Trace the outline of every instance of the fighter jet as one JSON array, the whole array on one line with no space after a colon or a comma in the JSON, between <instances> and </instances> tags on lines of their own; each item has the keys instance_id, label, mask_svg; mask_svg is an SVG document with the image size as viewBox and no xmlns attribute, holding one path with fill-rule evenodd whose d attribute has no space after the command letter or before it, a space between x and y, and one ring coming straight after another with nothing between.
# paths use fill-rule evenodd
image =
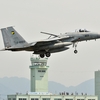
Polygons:
<instances>
[{"instance_id":1,"label":"fighter jet","mask_svg":"<svg viewBox=\"0 0 100 100\"><path fill-rule=\"evenodd\" d=\"M100 38L100 34L95 32L86 31L88 30L84 29L85 30L80 29L74 32L67 32L63 34L58 35L46 32L41 32L41 33L49 35L49 37L47 39L43 40L30 43L26 42L24 38L11 26L12 27L2 28L1 31L3 38L5 48L1 50L17 51L33 51L33 54L39 54L41 58L46 57L44 56L49 57L50 57L51 53L62 52L60 51L68 50L70 45L73 45L74 49L75 47L74 53L77 54L77 52L78 52L76 48L77 48L77 43L81 41L85 41L95 39L95 40L99 38Z\"/></svg>"}]
</instances>

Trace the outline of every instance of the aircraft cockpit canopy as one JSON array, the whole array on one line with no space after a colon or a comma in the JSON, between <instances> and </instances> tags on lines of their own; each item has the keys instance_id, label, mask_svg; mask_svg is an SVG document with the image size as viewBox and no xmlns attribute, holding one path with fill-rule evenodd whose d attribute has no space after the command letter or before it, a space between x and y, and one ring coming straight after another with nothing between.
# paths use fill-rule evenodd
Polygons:
<instances>
[{"instance_id":1,"label":"aircraft cockpit canopy","mask_svg":"<svg viewBox=\"0 0 100 100\"><path fill-rule=\"evenodd\" d=\"M85 29L79 29L79 32L90 32Z\"/></svg>"}]
</instances>

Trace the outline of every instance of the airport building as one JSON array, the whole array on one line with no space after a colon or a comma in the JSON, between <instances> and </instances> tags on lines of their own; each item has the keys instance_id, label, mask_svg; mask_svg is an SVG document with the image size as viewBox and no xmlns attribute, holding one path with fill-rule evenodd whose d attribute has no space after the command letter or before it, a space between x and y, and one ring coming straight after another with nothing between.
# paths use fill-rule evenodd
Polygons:
<instances>
[{"instance_id":1,"label":"airport building","mask_svg":"<svg viewBox=\"0 0 100 100\"><path fill-rule=\"evenodd\" d=\"M96 72L96 77L97 77L95 82L97 83L95 85L96 89L95 91L96 95L91 95L83 94L79 95L77 94L73 95L75 94L70 94L66 92L65 92L58 94L53 94L48 92L48 70L49 66L47 66L47 60L49 59L45 58L42 58L35 56L36 57L32 56L30 60L31 60L31 66L29 67L30 69L30 92L28 92L25 94L18 93L10 95L7 95L7 99L10 100L98 100L98 96L99 97L98 95L100 94L100 70L98 74L98 72ZM99 94L98 93L99 91Z\"/></svg>"},{"instance_id":2,"label":"airport building","mask_svg":"<svg viewBox=\"0 0 100 100\"><path fill-rule=\"evenodd\" d=\"M95 72L95 95L98 95L98 100L100 100L100 70L96 71Z\"/></svg>"}]
</instances>

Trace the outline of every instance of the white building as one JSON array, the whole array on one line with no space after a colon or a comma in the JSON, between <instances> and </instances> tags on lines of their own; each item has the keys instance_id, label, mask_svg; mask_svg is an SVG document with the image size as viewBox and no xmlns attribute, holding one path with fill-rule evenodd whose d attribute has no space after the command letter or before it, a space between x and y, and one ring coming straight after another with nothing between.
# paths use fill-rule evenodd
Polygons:
<instances>
[{"instance_id":1,"label":"white building","mask_svg":"<svg viewBox=\"0 0 100 100\"><path fill-rule=\"evenodd\" d=\"M73 94L69 95L68 93L62 93L58 95L59 94L53 94L48 92L48 70L49 66L47 66L47 60L48 60L47 58L31 57L31 60L30 73L31 71L30 76L31 81L30 84L31 82L30 87L31 85L30 90L32 91L25 94L19 94L17 93L13 95L7 95L7 99L10 100L98 100L98 96L85 95L81 94L83 95L76 95L78 94L74 95Z\"/></svg>"},{"instance_id":2,"label":"white building","mask_svg":"<svg viewBox=\"0 0 100 100\"><path fill-rule=\"evenodd\" d=\"M31 93L26 93L28 94L23 94L9 95L7 96L8 100L98 100L98 96L94 96L84 95L55 95L48 93L36 93L38 94L34 93L33 94Z\"/></svg>"}]
</instances>

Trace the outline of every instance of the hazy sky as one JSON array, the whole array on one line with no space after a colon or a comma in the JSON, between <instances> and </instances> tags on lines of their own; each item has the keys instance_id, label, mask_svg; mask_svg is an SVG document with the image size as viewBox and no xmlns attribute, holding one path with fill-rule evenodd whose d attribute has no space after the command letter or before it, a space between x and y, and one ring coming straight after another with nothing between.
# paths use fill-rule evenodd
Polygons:
<instances>
[{"instance_id":1,"label":"hazy sky","mask_svg":"<svg viewBox=\"0 0 100 100\"><path fill-rule=\"evenodd\" d=\"M43 31L49 32L57 34L64 33L70 31L75 31L76 29L83 28L96 32L100 32L100 0L0 0L0 28L1 28L9 26L15 26L14 28L29 42L35 41L47 38L49 36L39 33ZM93 41L83 42L79 43L77 48L78 50L78 54L73 54L74 48L70 45L70 49L63 52L57 53L52 55L48 60L48 65L50 66L49 71L49 81L53 81L58 82L65 85L66 86L77 85L89 79L94 78L94 71L96 71L100 69L100 40L91 40ZM30 59L32 52L13 52L7 51L3 52L4 51L0 52L0 78L5 77L11 77L16 76L21 77L30 78L30 72L29 67L30 63ZM4 48L2 37L2 35L0 35L0 49Z\"/></svg>"}]
</instances>

